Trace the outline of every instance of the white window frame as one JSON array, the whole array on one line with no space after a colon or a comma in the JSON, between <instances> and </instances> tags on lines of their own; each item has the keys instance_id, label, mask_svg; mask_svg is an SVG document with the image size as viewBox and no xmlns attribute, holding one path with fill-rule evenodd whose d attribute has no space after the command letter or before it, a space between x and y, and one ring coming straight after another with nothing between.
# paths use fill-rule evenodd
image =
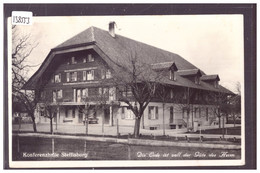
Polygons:
<instances>
[{"instance_id":1,"label":"white window frame","mask_svg":"<svg viewBox=\"0 0 260 173\"><path fill-rule=\"evenodd\" d=\"M59 73L60 74L55 74L54 77L54 82L56 83L60 83L61 81L61 74Z\"/></svg>"},{"instance_id":2,"label":"white window frame","mask_svg":"<svg viewBox=\"0 0 260 173\"><path fill-rule=\"evenodd\" d=\"M90 70L86 71L87 76L86 80L94 80L94 70Z\"/></svg>"},{"instance_id":3,"label":"white window frame","mask_svg":"<svg viewBox=\"0 0 260 173\"><path fill-rule=\"evenodd\" d=\"M88 88L84 88L86 89L82 89L82 98L84 98L88 97Z\"/></svg>"},{"instance_id":4,"label":"white window frame","mask_svg":"<svg viewBox=\"0 0 260 173\"><path fill-rule=\"evenodd\" d=\"M76 102L81 102L81 97L82 93L81 89L77 89L76 92Z\"/></svg>"},{"instance_id":5,"label":"white window frame","mask_svg":"<svg viewBox=\"0 0 260 173\"><path fill-rule=\"evenodd\" d=\"M57 100L57 95L56 91L51 92L53 93L53 102L56 102Z\"/></svg>"},{"instance_id":6,"label":"white window frame","mask_svg":"<svg viewBox=\"0 0 260 173\"><path fill-rule=\"evenodd\" d=\"M63 93L62 90L57 90L57 99L61 99L63 97Z\"/></svg>"},{"instance_id":7,"label":"white window frame","mask_svg":"<svg viewBox=\"0 0 260 173\"><path fill-rule=\"evenodd\" d=\"M89 62L94 62L94 58L92 54L88 54L88 59L87 57L88 61Z\"/></svg>"},{"instance_id":8,"label":"white window frame","mask_svg":"<svg viewBox=\"0 0 260 173\"><path fill-rule=\"evenodd\" d=\"M169 76L170 80L171 80L175 81L176 79L176 75L175 71L171 69L169 72Z\"/></svg>"},{"instance_id":9,"label":"white window frame","mask_svg":"<svg viewBox=\"0 0 260 173\"><path fill-rule=\"evenodd\" d=\"M103 69L101 69L101 79L105 79L106 77L105 70Z\"/></svg>"},{"instance_id":10,"label":"white window frame","mask_svg":"<svg viewBox=\"0 0 260 173\"><path fill-rule=\"evenodd\" d=\"M150 120L155 120L159 119L158 113L159 115L159 110L158 106L149 106L148 109L148 115L149 113L148 117L150 117Z\"/></svg>"},{"instance_id":11,"label":"white window frame","mask_svg":"<svg viewBox=\"0 0 260 173\"><path fill-rule=\"evenodd\" d=\"M70 82L70 72L67 72L66 74L66 78L67 82Z\"/></svg>"},{"instance_id":12,"label":"white window frame","mask_svg":"<svg viewBox=\"0 0 260 173\"><path fill-rule=\"evenodd\" d=\"M116 91L115 87L111 87L111 89L110 87L108 93L109 91L109 101L112 101L116 99L116 92L114 91Z\"/></svg>"},{"instance_id":13,"label":"white window frame","mask_svg":"<svg viewBox=\"0 0 260 173\"><path fill-rule=\"evenodd\" d=\"M71 80L72 82L76 82L77 80L77 72L72 72L71 76Z\"/></svg>"},{"instance_id":14,"label":"white window frame","mask_svg":"<svg viewBox=\"0 0 260 173\"><path fill-rule=\"evenodd\" d=\"M110 69L107 69L106 72L105 77L106 79L110 79L112 77L111 74L111 73Z\"/></svg>"},{"instance_id":15,"label":"white window frame","mask_svg":"<svg viewBox=\"0 0 260 173\"><path fill-rule=\"evenodd\" d=\"M72 64L77 64L76 58L74 57L75 56L71 57L71 60Z\"/></svg>"}]
</instances>

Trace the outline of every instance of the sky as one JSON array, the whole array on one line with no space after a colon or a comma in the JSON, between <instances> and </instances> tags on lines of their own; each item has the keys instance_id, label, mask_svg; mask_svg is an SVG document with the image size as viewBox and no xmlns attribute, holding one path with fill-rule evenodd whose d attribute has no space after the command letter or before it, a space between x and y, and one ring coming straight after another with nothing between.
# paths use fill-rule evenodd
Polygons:
<instances>
[{"instance_id":1,"label":"sky","mask_svg":"<svg viewBox=\"0 0 260 173\"><path fill-rule=\"evenodd\" d=\"M160 16L103 16L69 17L34 17L32 26L19 26L20 32L24 34L30 33L32 41L39 44L27 59L29 64L34 65L41 64L47 56L51 49L70 38L91 26L94 26L108 31L108 24L111 20L116 22L116 28L115 32L120 35L151 45L177 54L192 63L207 74L219 74L220 80L220 84L235 92L236 83L239 82L242 84L244 79L243 72L244 49L243 40L243 15L170 15L166 16L162 15ZM40 67L38 66L29 71L28 76L31 76Z\"/></svg>"}]
</instances>

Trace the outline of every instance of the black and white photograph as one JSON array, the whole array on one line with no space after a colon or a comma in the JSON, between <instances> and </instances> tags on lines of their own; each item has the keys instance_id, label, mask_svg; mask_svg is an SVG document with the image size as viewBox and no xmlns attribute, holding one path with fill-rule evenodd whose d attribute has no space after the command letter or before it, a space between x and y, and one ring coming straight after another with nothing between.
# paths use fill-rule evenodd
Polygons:
<instances>
[{"instance_id":1,"label":"black and white photograph","mask_svg":"<svg viewBox=\"0 0 260 173\"><path fill-rule=\"evenodd\" d=\"M9 164L11 168L108 167L118 167L203 166L243 166L245 162L245 142L244 71L244 16L240 14L209 14L167 15L139 15L33 16L13 13L7 20L8 46L8 122L9 150Z\"/></svg>"}]
</instances>

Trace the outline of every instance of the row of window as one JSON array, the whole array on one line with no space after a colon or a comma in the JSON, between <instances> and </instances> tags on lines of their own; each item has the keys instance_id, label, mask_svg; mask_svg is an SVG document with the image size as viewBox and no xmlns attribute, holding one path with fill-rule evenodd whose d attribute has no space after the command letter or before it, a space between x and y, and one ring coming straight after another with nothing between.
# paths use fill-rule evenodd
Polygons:
<instances>
[{"instance_id":1,"label":"row of window","mask_svg":"<svg viewBox=\"0 0 260 173\"><path fill-rule=\"evenodd\" d=\"M94 80L94 70L86 70L79 73L82 73L82 81L85 81ZM73 72L67 72L66 75L66 82L77 82L78 80L78 73L80 72L75 71ZM106 70L102 69L101 72L101 79L110 79L111 77L111 72L110 70ZM61 73L57 74L56 73L52 79L52 83L60 83L62 82L61 77Z\"/></svg>"},{"instance_id":2,"label":"row of window","mask_svg":"<svg viewBox=\"0 0 260 173\"><path fill-rule=\"evenodd\" d=\"M88 54L87 57L83 57L82 59L82 63L94 62L94 56L92 54ZM71 56L70 60L69 58L67 64L76 64L79 62L76 60L80 60L78 59L77 58L73 56L72 58Z\"/></svg>"},{"instance_id":3,"label":"row of window","mask_svg":"<svg viewBox=\"0 0 260 173\"><path fill-rule=\"evenodd\" d=\"M148 119L154 120L159 119L158 108L158 106L148 106ZM135 118L135 116L131 110L128 110L126 111L127 108L126 107L122 107L121 110L121 118L124 119L130 119L130 120Z\"/></svg>"},{"instance_id":4,"label":"row of window","mask_svg":"<svg viewBox=\"0 0 260 173\"><path fill-rule=\"evenodd\" d=\"M159 119L158 108L158 106L148 106L148 119L153 120ZM135 117L132 111L130 110L126 111L125 109L127 109L126 107L122 107L121 110L121 118L124 119L134 119ZM201 118L202 116L201 112L201 108L197 108L199 107L193 109L194 113L193 111L194 118ZM170 122L171 124L174 120L174 109L172 105L170 108ZM208 122L209 114L209 108L205 108L205 113L206 119ZM184 107L183 109L182 118L187 118L187 111ZM215 109L214 112L219 111Z\"/></svg>"},{"instance_id":5,"label":"row of window","mask_svg":"<svg viewBox=\"0 0 260 173\"><path fill-rule=\"evenodd\" d=\"M101 96L108 97L111 101L116 99L116 97L115 88L103 88L99 87L101 88L87 88L73 89L73 101L76 102L80 102L84 101L84 99L90 96L89 90L91 89L91 96ZM53 90L52 93L52 101L55 102L58 100L56 99L62 99L63 97L63 90L59 89L61 90ZM45 96L45 92L41 92L41 98L44 98Z\"/></svg>"}]
</instances>

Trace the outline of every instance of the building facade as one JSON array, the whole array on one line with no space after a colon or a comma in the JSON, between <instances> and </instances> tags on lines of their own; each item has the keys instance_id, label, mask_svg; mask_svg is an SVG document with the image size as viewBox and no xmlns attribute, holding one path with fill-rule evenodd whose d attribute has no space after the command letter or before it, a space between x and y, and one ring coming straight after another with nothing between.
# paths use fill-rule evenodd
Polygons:
<instances>
[{"instance_id":1,"label":"building facade","mask_svg":"<svg viewBox=\"0 0 260 173\"><path fill-rule=\"evenodd\" d=\"M127 88L122 92L111 82L105 82L113 79L116 74L121 72L117 70L119 64L126 67L130 64L125 58L129 56L129 52L135 52L136 56L141 57L142 61L149 65L154 73L163 73L163 80L159 80L163 87L164 95L160 95L162 88L158 89L145 110L141 120L141 128L150 129L150 130L166 128L166 129L193 128L200 126L209 126L219 124L218 110L220 101L218 95L225 95L226 98L231 92L218 84L220 79L218 75L207 75L202 71L178 55L152 46L141 43L119 35L115 34L113 21L109 26L109 31L105 31L95 27L91 27L52 49L40 67L24 86L23 89L30 90L35 90L36 95L39 99L38 107L35 112L38 123L50 122L44 115L46 114L45 107L48 106L55 107L54 116L54 122L68 124L76 124L83 125L85 121L85 115L87 114L90 123L125 126L134 126L135 120L135 116L126 103L120 100L121 96L133 98L134 104L134 97L131 89Z\"/></svg>"}]
</instances>

